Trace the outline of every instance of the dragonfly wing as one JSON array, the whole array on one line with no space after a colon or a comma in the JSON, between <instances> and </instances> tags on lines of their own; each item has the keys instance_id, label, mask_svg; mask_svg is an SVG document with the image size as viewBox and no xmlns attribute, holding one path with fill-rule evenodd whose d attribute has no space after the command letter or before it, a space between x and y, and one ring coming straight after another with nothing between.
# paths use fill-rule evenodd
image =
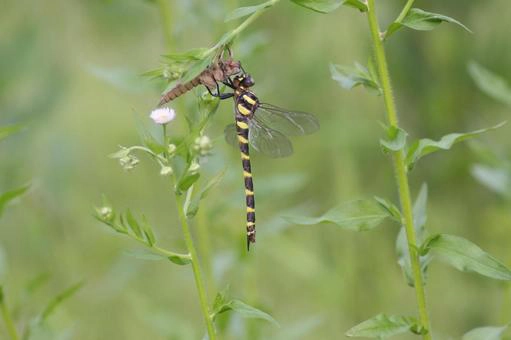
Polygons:
<instances>
[{"instance_id":1,"label":"dragonfly wing","mask_svg":"<svg viewBox=\"0 0 511 340\"><path fill-rule=\"evenodd\" d=\"M291 143L287 137L280 132L272 129L266 126L254 116L249 122L249 141L251 146L257 151L270 157L277 158L290 156L293 152L293 148Z\"/></svg>"},{"instance_id":2,"label":"dragonfly wing","mask_svg":"<svg viewBox=\"0 0 511 340\"><path fill-rule=\"evenodd\" d=\"M224 137L227 143L235 147L239 146L238 145L237 136L237 130L235 124L230 124L226 126L224 130Z\"/></svg>"},{"instance_id":3,"label":"dragonfly wing","mask_svg":"<svg viewBox=\"0 0 511 340\"><path fill-rule=\"evenodd\" d=\"M261 103L255 113L255 115L262 124L280 132L286 135L304 135L313 133L319 129L319 123L317 119L313 114L305 112L288 110L266 103Z\"/></svg>"}]
</instances>

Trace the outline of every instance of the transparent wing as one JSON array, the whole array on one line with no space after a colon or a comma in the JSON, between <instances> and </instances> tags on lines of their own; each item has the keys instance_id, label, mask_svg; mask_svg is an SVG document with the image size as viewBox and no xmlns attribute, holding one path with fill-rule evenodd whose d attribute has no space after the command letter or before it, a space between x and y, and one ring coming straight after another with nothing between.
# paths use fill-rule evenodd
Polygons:
<instances>
[{"instance_id":1,"label":"transparent wing","mask_svg":"<svg viewBox=\"0 0 511 340\"><path fill-rule=\"evenodd\" d=\"M310 113L298 111L291 111L266 103L261 103L254 114L262 125L269 127L273 130L277 130L285 135L304 135L313 133L319 129L319 123L316 117Z\"/></svg>"},{"instance_id":2,"label":"transparent wing","mask_svg":"<svg viewBox=\"0 0 511 340\"><path fill-rule=\"evenodd\" d=\"M257 151L270 157L277 158L290 156L293 152L293 148L291 143L288 138L280 132L267 127L255 116L249 120L249 141L251 146Z\"/></svg>"},{"instance_id":3,"label":"transparent wing","mask_svg":"<svg viewBox=\"0 0 511 340\"><path fill-rule=\"evenodd\" d=\"M227 143L235 147L239 146L238 145L237 136L237 130L235 124L230 124L226 126L224 130L224 137Z\"/></svg>"}]
</instances>

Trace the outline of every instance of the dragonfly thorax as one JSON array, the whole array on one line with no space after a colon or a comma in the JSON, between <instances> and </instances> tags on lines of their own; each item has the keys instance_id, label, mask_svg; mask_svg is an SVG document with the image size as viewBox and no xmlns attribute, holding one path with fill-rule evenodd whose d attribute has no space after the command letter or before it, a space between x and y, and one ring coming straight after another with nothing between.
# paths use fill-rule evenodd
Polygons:
<instances>
[{"instance_id":1,"label":"dragonfly thorax","mask_svg":"<svg viewBox=\"0 0 511 340\"><path fill-rule=\"evenodd\" d=\"M235 77L234 76L233 83L235 88L238 88L247 89L255 85L255 83L252 77L248 74L242 74Z\"/></svg>"}]
</instances>

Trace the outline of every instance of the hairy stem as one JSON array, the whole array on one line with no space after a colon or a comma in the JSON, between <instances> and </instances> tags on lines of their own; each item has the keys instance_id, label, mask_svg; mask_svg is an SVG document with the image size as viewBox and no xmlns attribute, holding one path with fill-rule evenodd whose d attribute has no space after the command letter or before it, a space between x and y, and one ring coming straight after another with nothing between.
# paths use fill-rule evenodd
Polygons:
<instances>
[{"instance_id":1,"label":"hairy stem","mask_svg":"<svg viewBox=\"0 0 511 340\"><path fill-rule=\"evenodd\" d=\"M191 263L197 289L200 301L201 308L206 325L209 338L209 340L216 340L216 335L212 319L211 320L209 309L207 296L201 270L197 253L190 231L187 218L184 212L184 208L183 195L176 195L176 199L179 218L181 223L184 238L187 249L191 257ZM193 188L193 186L187 190L187 195Z\"/></svg>"},{"instance_id":2,"label":"hairy stem","mask_svg":"<svg viewBox=\"0 0 511 340\"><path fill-rule=\"evenodd\" d=\"M161 21L166 47L167 50L171 50L173 45L172 30L172 20L170 15L171 11L169 0L157 0Z\"/></svg>"},{"instance_id":3,"label":"hairy stem","mask_svg":"<svg viewBox=\"0 0 511 340\"><path fill-rule=\"evenodd\" d=\"M402 150L393 153L393 163L404 222L408 245L408 249L411 263L420 321L422 326L426 329L426 334L422 337L425 339L431 339L430 324L429 317L427 312L424 285L420 267L413 217L412 203L411 199L404 151ZM384 47L380 37L379 24L376 16L374 0L368 0L368 18L371 34L377 67L382 88L388 123L392 126L398 127L398 119L396 107L394 100ZM409 0L406 6L411 6L413 1Z\"/></svg>"},{"instance_id":4,"label":"hairy stem","mask_svg":"<svg viewBox=\"0 0 511 340\"><path fill-rule=\"evenodd\" d=\"M14 323L12 319L9 311L5 303L5 298L4 296L2 287L0 285L0 309L2 316L3 319L5 323L7 331L11 340L17 340L19 339Z\"/></svg>"}]
</instances>

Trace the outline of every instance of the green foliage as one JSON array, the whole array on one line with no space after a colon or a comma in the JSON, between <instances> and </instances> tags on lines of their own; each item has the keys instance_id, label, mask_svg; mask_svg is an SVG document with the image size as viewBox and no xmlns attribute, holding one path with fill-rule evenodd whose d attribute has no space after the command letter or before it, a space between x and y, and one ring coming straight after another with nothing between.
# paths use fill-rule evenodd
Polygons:
<instances>
[{"instance_id":1,"label":"green foliage","mask_svg":"<svg viewBox=\"0 0 511 340\"><path fill-rule=\"evenodd\" d=\"M393 151L394 152L400 151L406 147L406 140L408 133L402 129L398 127L394 126L389 126L391 127L386 128L387 135L387 139L380 139L380 144L385 152Z\"/></svg>"},{"instance_id":2,"label":"green foliage","mask_svg":"<svg viewBox=\"0 0 511 340\"><path fill-rule=\"evenodd\" d=\"M9 136L14 134L18 132L23 129L24 126L20 124L14 124L16 125L1 126L0 129L0 141L1 141Z\"/></svg>"},{"instance_id":3,"label":"green foliage","mask_svg":"<svg viewBox=\"0 0 511 340\"><path fill-rule=\"evenodd\" d=\"M392 203L384 199L379 197L375 197L375 199L382 208L387 211L388 215L393 218L396 222L401 223L402 219L402 216L400 211L398 207Z\"/></svg>"},{"instance_id":4,"label":"green foliage","mask_svg":"<svg viewBox=\"0 0 511 340\"><path fill-rule=\"evenodd\" d=\"M273 324L278 327L279 325L277 321L269 314L247 304L239 300L235 299L229 299L227 296L227 292L223 291L218 293L215 298L212 309L211 317L214 321L218 315L228 311L232 311L238 314L244 318L252 318L265 320Z\"/></svg>"},{"instance_id":5,"label":"green foliage","mask_svg":"<svg viewBox=\"0 0 511 340\"><path fill-rule=\"evenodd\" d=\"M427 220L427 209L428 189L426 183L423 183L414 204L413 208L414 224L416 239L418 244L422 244L428 235L425 227ZM398 259L398 263L402 270L408 285L412 287L414 286L414 281L411 266L409 251L408 249L409 245L407 241L406 232L404 226L402 226L398 234L396 241L396 252ZM427 268L432 259L431 254L423 254L425 255L418 254L423 280L426 281L426 274Z\"/></svg>"},{"instance_id":6,"label":"green foliage","mask_svg":"<svg viewBox=\"0 0 511 340\"><path fill-rule=\"evenodd\" d=\"M372 67L367 68L360 64L356 62L354 67L350 66L346 66L330 64L330 70L332 79L338 82L341 87L347 89L352 89L359 85L363 86L372 93L379 95L382 93L381 89L378 83L377 76Z\"/></svg>"},{"instance_id":7,"label":"green foliage","mask_svg":"<svg viewBox=\"0 0 511 340\"><path fill-rule=\"evenodd\" d=\"M468 65L468 70L470 75L480 90L487 94L489 96L507 105L511 106L511 87L509 83L504 79L498 75L492 72L475 61L471 61Z\"/></svg>"},{"instance_id":8,"label":"green foliage","mask_svg":"<svg viewBox=\"0 0 511 340\"><path fill-rule=\"evenodd\" d=\"M189 204L185 206L185 213L188 218L194 217L199 209L199 205L200 201L206 197L212 188L213 189L216 185L218 185L224 176L226 170L223 170L212 178L202 187L198 193L194 195Z\"/></svg>"},{"instance_id":9,"label":"green foliage","mask_svg":"<svg viewBox=\"0 0 511 340\"><path fill-rule=\"evenodd\" d=\"M347 1L336 0L290 0L293 2L301 6L312 10L321 13L328 13L333 11ZM349 2L357 3L360 1L348 1Z\"/></svg>"},{"instance_id":10,"label":"green foliage","mask_svg":"<svg viewBox=\"0 0 511 340\"><path fill-rule=\"evenodd\" d=\"M324 214L318 217L292 216L286 216L285 218L288 222L300 225L314 225L324 223L332 223L344 229L356 231L364 231L373 229L380 225L383 220L388 217L393 217L388 211L387 209L382 209L379 203L371 200L356 200L338 206L328 211Z\"/></svg>"},{"instance_id":11,"label":"green foliage","mask_svg":"<svg viewBox=\"0 0 511 340\"><path fill-rule=\"evenodd\" d=\"M418 140L411 144L407 152L406 161L408 168L411 169L415 166L416 162L421 158L431 153L441 150L448 150L455 144L478 136L486 132L494 130L503 126L507 122L502 122L492 127L473 131L466 133L454 133L443 136L440 140L436 141L427 138Z\"/></svg>"},{"instance_id":12,"label":"green foliage","mask_svg":"<svg viewBox=\"0 0 511 340\"><path fill-rule=\"evenodd\" d=\"M396 316L394 315L388 316L384 314L380 314L359 324L347 331L346 335L352 337L384 338L409 332L412 332L416 334L422 334L424 332L416 319L412 317Z\"/></svg>"},{"instance_id":13,"label":"green foliage","mask_svg":"<svg viewBox=\"0 0 511 340\"><path fill-rule=\"evenodd\" d=\"M254 13L265 9L272 6L274 2L274 1L271 0L264 3L257 5L238 8L234 10L226 16L225 21L226 22L238 19L244 17L245 17Z\"/></svg>"},{"instance_id":14,"label":"green foliage","mask_svg":"<svg viewBox=\"0 0 511 340\"><path fill-rule=\"evenodd\" d=\"M463 335L462 340L501 340L503 333L508 329L509 325L498 327L491 327L491 326L476 328L468 332Z\"/></svg>"},{"instance_id":15,"label":"green foliage","mask_svg":"<svg viewBox=\"0 0 511 340\"><path fill-rule=\"evenodd\" d=\"M417 30L426 31L431 30L435 28L443 22L453 23L460 26L466 30L466 31L471 32L467 27L460 22L450 17L444 15L433 13L427 12L421 9L417 8L412 8L403 19L399 22L393 22L388 28L386 32L384 37L387 38L398 30L404 26L413 29Z\"/></svg>"},{"instance_id":16,"label":"green foliage","mask_svg":"<svg viewBox=\"0 0 511 340\"><path fill-rule=\"evenodd\" d=\"M7 191L3 193L0 193L0 218L2 215L4 210L8 203L12 202L15 199L25 194L30 187L30 183L25 185L18 188Z\"/></svg>"},{"instance_id":17,"label":"green foliage","mask_svg":"<svg viewBox=\"0 0 511 340\"><path fill-rule=\"evenodd\" d=\"M433 256L461 271L466 272L474 272L490 278L507 281L511 280L511 270L492 256L484 251L476 245L469 241L461 237L457 236L442 234L437 234L428 238L421 247L421 254L427 254L432 251Z\"/></svg>"}]
</instances>

